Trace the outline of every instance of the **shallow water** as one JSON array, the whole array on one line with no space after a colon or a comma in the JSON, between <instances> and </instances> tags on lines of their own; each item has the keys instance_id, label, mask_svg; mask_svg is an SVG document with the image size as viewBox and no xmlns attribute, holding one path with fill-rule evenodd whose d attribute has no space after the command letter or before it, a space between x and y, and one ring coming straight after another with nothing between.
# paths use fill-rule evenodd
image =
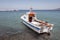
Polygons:
<instances>
[{"instance_id":1,"label":"shallow water","mask_svg":"<svg viewBox=\"0 0 60 40\"><path fill-rule=\"evenodd\" d=\"M39 35L33 31L23 24L21 18L20 20L21 15L26 14L24 13L28 11L24 10L26 11L20 10L22 11L12 12L0 12L0 36L4 35L5 34L10 34L8 35L18 33L23 33L21 34L22 36L21 35L22 38L20 39L24 40L22 39L27 40L60 40L59 37L60 39L60 29L59 31L60 27L60 11L39 11L35 10L37 17L37 18L42 20L47 21L54 24L54 29L52 31L50 36L49 36L46 34Z\"/></svg>"}]
</instances>

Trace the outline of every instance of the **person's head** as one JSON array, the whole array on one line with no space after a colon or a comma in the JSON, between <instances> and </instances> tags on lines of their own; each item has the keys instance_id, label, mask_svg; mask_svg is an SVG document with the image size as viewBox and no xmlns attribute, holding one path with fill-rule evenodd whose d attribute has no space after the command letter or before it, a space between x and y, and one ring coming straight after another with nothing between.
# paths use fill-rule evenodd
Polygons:
<instances>
[{"instance_id":1,"label":"person's head","mask_svg":"<svg viewBox=\"0 0 60 40\"><path fill-rule=\"evenodd\" d=\"M48 23L46 20L45 23Z\"/></svg>"},{"instance_id":2,"label":"person's head","mask_svg":"<svg viewBox=\"0 0 60 40\"><path fill-rule=\"evenodd\" d=\"M45 24L46 25L49 23L46 21Z\"/></svg>"}]
</instances>

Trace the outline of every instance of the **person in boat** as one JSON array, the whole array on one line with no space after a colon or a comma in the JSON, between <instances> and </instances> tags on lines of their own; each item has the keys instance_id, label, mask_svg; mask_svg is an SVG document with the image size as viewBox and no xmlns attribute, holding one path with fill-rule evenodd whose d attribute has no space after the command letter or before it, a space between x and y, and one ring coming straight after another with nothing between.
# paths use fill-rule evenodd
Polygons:
<instances>
[{"instance_id":1,"label":"person in boat","mask_svg":"<svg viewBox=\"0 0 60 40\"><path fill-rule=\"evenodd\" d=\"M43 21L38 22L42 24L41 25L48 27L51 27L52 25L46 21L47 22Z\"/></svg>"},{"instance_id":2,"label":"person in boat","mask_svg":"<svg viewBox=\"0 0 60 40\"><path fill-rule=\"evenodd\" d=\"M51 28L52 25L46 21L42 21L41 19L40 21L34 20L40 23L40 26L45 26Z\"/></svg>"},{"instance_id":3,"label":"person in boat","mask_svg":"<svg viewBox=\"0 0 60 40\"><path fill-rule=\"evenodd\" d=\"M51 24L47 22L45 22L45 24L47 27L51 27Z\"/></svg>"},{"instance_id":4,"label":"person in boat","mask_svg":"<svg viewBox=\"0 0 60 40\"><path fill-rule=\"evenodd\" d=\"M44 26L45 21L39 20L35 17L33 17L33 21L40 23L39 26Z\"/></svg>"},{"instance_id":5,"label":"person in boat","mask_svg":"<svg viewBox=\"0 0 60 40\"><path fill-rule=\"evenodd\" d=\"M30 12L29 15L29 22L32 22L33 18L34 16L35 18L35 16L34 12Z\"/></svg>"}]
</instances>

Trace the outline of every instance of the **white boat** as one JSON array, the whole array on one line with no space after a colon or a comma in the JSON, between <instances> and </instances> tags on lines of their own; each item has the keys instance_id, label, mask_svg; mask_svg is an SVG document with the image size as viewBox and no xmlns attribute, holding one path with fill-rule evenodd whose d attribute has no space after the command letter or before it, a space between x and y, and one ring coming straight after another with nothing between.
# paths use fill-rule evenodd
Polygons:
<instances>
[{"instance_id":1,"label":"white boat","mask_svg":"<svg viewBox=\"0 0 60 40\"><path fill-rule=\"evenodd\" d=\"M38 33L45 33L43 32L49 33L53 28L54 24L49 23L41 20L38 20L36 17L35 12L32 11L32 7L30 10L30 11L25 14L21 16L21 18L24 24L30 28Z\"/></svg>"}]
</instances>

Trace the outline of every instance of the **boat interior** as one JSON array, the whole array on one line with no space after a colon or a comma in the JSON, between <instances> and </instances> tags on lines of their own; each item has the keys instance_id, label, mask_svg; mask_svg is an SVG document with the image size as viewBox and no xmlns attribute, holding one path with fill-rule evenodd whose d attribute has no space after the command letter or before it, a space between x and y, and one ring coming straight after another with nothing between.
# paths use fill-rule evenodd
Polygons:
<instances>
[{"instance_id":1,"label":"boat interior","mask_svg":"<svg viewBox=\"0 0 60 40\"><path fill-rule=\"evenodd\" d=\"M34 12L30 12L28 15L28 21L37 26L43 27L41 26L51 27L54 25L47 22L40 20L37 19Z\"/></svg>"}]
</instances>

